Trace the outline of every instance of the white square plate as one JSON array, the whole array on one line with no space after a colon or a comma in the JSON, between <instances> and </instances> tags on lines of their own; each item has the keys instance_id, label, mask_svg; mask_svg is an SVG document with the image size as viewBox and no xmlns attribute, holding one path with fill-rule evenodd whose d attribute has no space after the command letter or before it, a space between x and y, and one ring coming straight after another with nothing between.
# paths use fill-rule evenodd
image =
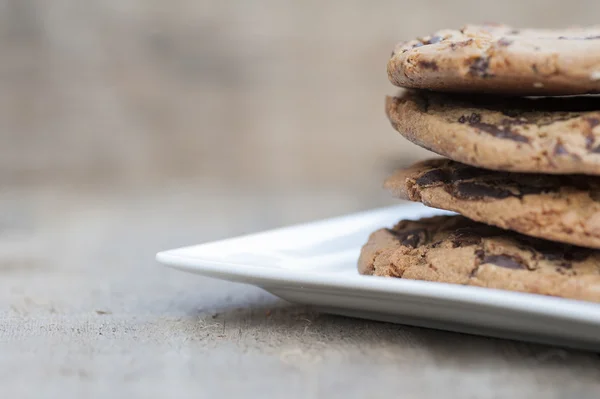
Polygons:
<instances>
[{"instance_id":1,"label":"white square plate","mask_svg":"<svg viewBox=\"0 0 600 399\"><path fill-rule=\"evenodd\" d=\"M255 285L293 303L312 305L326 312L351 316L454 331L600 350L600 305L594 303L490 289L450 284L359 275L356 266L360 249L372 231L381 227L394 225L398 220L447 213L417 204L409 204L380 209L203 244L160 252L156 255L159 262L177 269L210 277Z\"/></svg>"}]
</instances>

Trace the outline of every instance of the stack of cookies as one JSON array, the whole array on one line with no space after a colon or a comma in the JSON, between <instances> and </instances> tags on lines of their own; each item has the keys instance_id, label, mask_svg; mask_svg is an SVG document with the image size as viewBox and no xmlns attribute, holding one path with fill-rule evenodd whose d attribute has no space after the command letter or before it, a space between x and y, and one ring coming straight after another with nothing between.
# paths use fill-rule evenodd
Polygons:
<instances>
[{"instance_id":1,"label":"stack of cookies","mask_svg":"<svg viewBox=\"0 0 600 399\"><path fill-rule=\"evenodd\" d=\"M458 213L415 220L405 220L374 232L363 247L359 261L359 273L364 274L472 285L600 302L600 124L600 98L593 95L600 92L600 27L557 30L517 29L502 25L467 26L460 30L442 30L433 35L399 44L388 62L388 75L391 83L406 89L396 97L386 99L386 113L393 127L409 141L447 158L433 158L398 171L386 180L385 186L395 197Z\"/></svg>"}]
</instances>

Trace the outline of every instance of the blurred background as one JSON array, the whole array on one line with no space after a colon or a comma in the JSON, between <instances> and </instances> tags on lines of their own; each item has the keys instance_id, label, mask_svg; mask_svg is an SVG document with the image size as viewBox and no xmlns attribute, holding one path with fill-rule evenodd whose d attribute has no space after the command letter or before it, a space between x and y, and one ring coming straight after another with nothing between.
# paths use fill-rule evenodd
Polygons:
<instances>
[{"instance_id":1,"label":"blurred background","mask_svg":"<svg viewBox=\"0 0 600 399\"><path fill-rule=\"evenodd\" d=\"M193 193L203 213L206 205L221 207L223 201L208 202L207 196L227 198L232 208L244 208L252 198L263 197L268 210L276 213L279 201L293 201L291 219L271 221L265 213L264 225L341 213L393 203L381 189L381 181L392 168L426 156L426 152L404 141L390 127L383 113L384 96L396 92L386 79L385 64L396 41L471 22L499 21L519 26L553 27L595 23L600 7L597 1L530 0L484 1L469 0L365 1L324 2L320 1L102 0L1 0L0 4L0 176L4 187L31 187L70 191L70 196L81 196L89 192L136 193L154 197Z\"/></svg>"}]
</instances>

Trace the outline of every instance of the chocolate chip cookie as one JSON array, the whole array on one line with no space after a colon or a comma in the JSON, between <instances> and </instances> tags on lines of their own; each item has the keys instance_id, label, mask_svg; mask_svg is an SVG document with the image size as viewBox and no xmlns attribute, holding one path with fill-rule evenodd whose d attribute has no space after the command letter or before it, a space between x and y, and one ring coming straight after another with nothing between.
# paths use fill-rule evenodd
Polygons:
<instances>
[{"instance_id":1,"label":"chocolate chip cookie","mask_svg":"<svg viewBox=\"0 0 600 399\"><path fill-rule=\"evenodd\" d=\"M588 96L532 98L513 98L470 95L452 95L423 91L406 91L396 97L387 97L386 102L386 112L391 123L405 138L420 146L457 161L490 169L523 172L540 172L554 174L584 173L600 175L600 96Z\"/></svg>"},{"instance_id":2,"label":"chocolate chip cookie","mask_svg":"<svg viewBox=\"0 0 600 399\"><path fill-rule=\"evenodd\" d=\"M494 171L473 167L446 159L433 159L418 163L408 168L397 171L385 181L384 186L395 196L403 199L420 202L428 206L457 212L471 219L532 236L588 247L600 249L600 177L592 177L580 175L555 175L529 174Z\"/></svg>"},{"instance_id":3,"label":"chocolate chip cookie","mask_svg":"<svg viewBox=\"0 0 600 399\"><path fill-rule=\"evenodd\" d=\"M504 25L468 25L459 30L441 30L431 35L397 44L387 65L388 77L392 83L400 87L426 89L438 91L504 93L523 95L566 95L596 93L600 92L600 26L554 30L542 29L517 29Z\"/></svg>"},{"instance_id":4,"label":"chocolate chip cookie","mask_svg":"<svg viewBox=\"0 0 600 399\"><path fill-rule=\"evenodd\" d=\"M360 274L383 276L477 286L600 302L600 251L547 241L530 237L473 221L461 215L425 218L415 221L403 220L391 229L383 228L372 233L361 251L358 267Z\"/></svg>"}]
</instances>

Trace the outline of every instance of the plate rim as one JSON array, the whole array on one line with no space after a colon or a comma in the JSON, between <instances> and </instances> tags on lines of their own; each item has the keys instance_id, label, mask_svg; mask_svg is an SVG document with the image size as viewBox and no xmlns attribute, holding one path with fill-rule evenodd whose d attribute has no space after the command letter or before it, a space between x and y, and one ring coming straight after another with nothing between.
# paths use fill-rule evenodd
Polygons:
<instances>
[{"instance_id":1,"label":"plate rim","mask_svg":"<svg viewBox=\"0 0 600 399\"><path fill-rule=\"evenodd\" d=\"M533 314L596 325L600 327L600 306L589 302L525 293L427 281L397 279L375 276L344 276L341 280L339 274L251 266L211 260L202 260L192 257L173 254L169 251L162 251L155 256L158 262L174 269L219 279L244 283L262 287L271 282L279 286L283 284L291 284L295 286L306 286L330 289L355 290L372 295L399 295L423 298L436 301L448 301L469 306L481 306L500 310Z\"/></svg>"}]
</instances>

